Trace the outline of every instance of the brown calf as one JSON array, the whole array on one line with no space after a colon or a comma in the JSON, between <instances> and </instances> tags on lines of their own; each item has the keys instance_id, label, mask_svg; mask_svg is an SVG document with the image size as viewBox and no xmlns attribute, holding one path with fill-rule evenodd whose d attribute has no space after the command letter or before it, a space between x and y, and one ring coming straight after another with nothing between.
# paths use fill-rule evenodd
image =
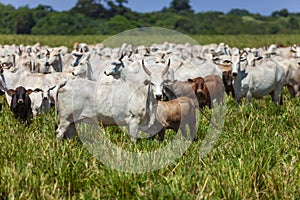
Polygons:
<instances>
[{"instance_id":1,"label":"brown calf","mask_svg":"<svg viewBox=\"0 0 300 200\"><path fill-rule=\"evenodd\" d=\"M225 89L225 91L227 95L230 95L231 92L232 97L235 98L235 95L233 85L233 79L232 75L231 70L227 70L229 71L223 71L223 75L222 76L223 82Z\"/></svg>"},{"instance_id":2,"label":"brown calf","mask_svg":"<svg viewBox=\"0 0 300 200\"><path fill-rule=\"evenodd\" d=\"M173 100L167 101L158 101L158 104L156 116L157 120L163 127L158 133L160 142L164 139L165 130L167 129L171 129L175 131L181 130L182 134L186 139L187 137L187 132L186 125L190 126L189 127L191 139L192 141L195 137L196 133L196 117L194 101L192 99L185 97L180 97L178 98Z\"/></svg>"},{"instance_id":3,"label":"brown calf","mask_svg":"<svg viewBox=\"0 0 300 200\"><path fill-rule=\"evenodd\" d=\"M214 107L214 102L223 104L224 102L224 88L222 80L219 76L215 75L210 75L203 78L202 77L198 77L193 79L190 79L187 81L196 83L196 88L197 88L195 92L199 103L199 107L202 108L206 106L208 106L210 109Z\"/></svg>"}]
</instances>

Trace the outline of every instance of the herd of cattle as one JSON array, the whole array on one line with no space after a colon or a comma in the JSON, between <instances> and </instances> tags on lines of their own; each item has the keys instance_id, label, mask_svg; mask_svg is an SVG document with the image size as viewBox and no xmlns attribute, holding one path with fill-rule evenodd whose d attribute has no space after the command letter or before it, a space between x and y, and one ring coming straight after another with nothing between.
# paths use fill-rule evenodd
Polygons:
<instances>
[{"instance_id":1,"label":"herd of cattle","mask_svg":"<svg viewBox=\"0 0 300 200\"><path fill-rule=\"evenodd\" d=\"M183 136L188 137L186 128L189 127L190 133L189 138L194 139L196 132L196 109L200 110L207 106L212 109L215 104L224 104L224 92L235 98L238 104L244 96L249 104L253 98L261 98L269 94L275 104L282 103L281 93L284 86L288 88L291 98L300 97L300 59L300 48L296 45L289 47L279 47L273 44L267 48L249 48L239 49L223 43L217 44L203 45L179 44L166 42L161 44L153 44L149 46L136 46L124 43L121 47L115 48L106 47L104 44L90 45L83 43L76 43L71 53L65 46L52 48L38 44L32 46L16 45L4 45L0 47L0 67L1 73L0 88L16 118L28 124L31 119L54 106L57 120L59 114L59 125L56 130L56 138L68 138L73 136L76 122L101 123L105 126L115 125L128 126L129 134L132 141L136 141L139 129L146 132L153 138L157 133L162 141L166 129L181 130Z\"/></svg>"}]
</instances>

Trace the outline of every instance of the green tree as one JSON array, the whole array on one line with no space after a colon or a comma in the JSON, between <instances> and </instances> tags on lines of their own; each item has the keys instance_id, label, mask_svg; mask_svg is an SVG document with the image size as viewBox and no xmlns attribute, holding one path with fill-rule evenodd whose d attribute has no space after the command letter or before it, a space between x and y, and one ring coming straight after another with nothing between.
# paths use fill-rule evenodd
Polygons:
<instances>
[{"instance_id":1,"label":"green tree","mask_svg":"<svg viewBox=\"0 0 300 200\"><path fill-rule=\"evenodd\" d=\"M94 0L78 0L75 6L70 11L70 12L75 13L81 13L87 16L92 18L105 17L106 15L106 10L103 5L102 5L100 1Z\"/></svg>"},{"instance_id":2,"label":"green tree","mask_svg":"<svg viewBox=\"0 0 300 200\"><path fill-rule=\"evenodd\" d=\"M249 11L245 9L233 9L229 11L228 14L229 15L241 16L245 16L250 15Z\"/></svg>"},{"instance_id":3,"label":"green tree","mask_svg":"<svg viewBox=\"0 0 300 200\"><path fill-rule=\"evenodd\" d=\"M108 15L109 17L113 17L117 15L125 15L125 13L131 12L131 10L123 5L123 3L127 3L127 0L116 0L117 5L113 2L115 1L110 0L108 1L107 2L107 3L110 9L109 8Z\"/></svg>"},{"instance_id":4,"label":"green tree","mask_svg":"<svg viewBox=\"0 0 300 200\"><path fill-rule=\"evenodd\" d=\"M60 12L53 12L48 15L37 22L37 23L32 29L32 33L35 34L43 34L66 35L89 34L94 34L99 33L100 27L102 23L95 23L95 21L90 18L78 13L74 14L66 12L58 13Z\"/></svg>"},{"instance_id":5,"label":"green tree","mask_svg":"<svg viewBox=\"0 0 300 200\"><path fill-rule=\"evenodd\" d=\"M31 29L35 24L35 23L32 12L28 7L21 7L23 8L19 8L17 14L16 12L15 19L16 33L19 34L29 34L31 33Z\"/></svg>"},{"instance_id":6,"label":"green tree","mask_svg":"<svg viewBox=\"0 0 300 200\"><path fill-rule=\"evenodd\" d=\"M170 10L173 12L179 13L183 11L192 12L193 12L193 11L189 3L191 2L188 0L172 0L171 4L170 5Z\"/></svg>"},{"instance_id":7,"label":"green tree","mask_svg":"<svg viewBox=\"0 0 300 200\"><path fill-rule=\"evenodd\" d=\"M290 17L287 22L286 27L290 29L294 29L294 30L299 28L299 25L298 20L294 17Z\"/></svg>"},{"instance_id":8,"label":"green tree","mask_svg":"<svg viewBox=\"0 0 300 200\"><path fill-rule=\"evenodd\" d=\"M274 11L271 15L274 17L286 17L290 14L289 13L287 9L283 9L279 11Z\"/></svg>"},{"instance_id":9,"label":"green tree","mask_svg":"<svg viewBox=\"0 0 300 200\"><path fill-rule=\"evenodd\" d=\"M106 25L107 26L106 31L107 34L116 34L122 32L126 30L137 28L136 24L133 24L135 23L128 20L128 19L123 16L117 15L109 20Z\"/></svg>"},{"instance_id":10,"label":"green tree","mask_svg":"<svg viewBox=\"0 0 300 200\"><path fill-rule=\"evenodd\" d=\"M0 33L5 34L10 34L15 33L15 28L16 30L15 23L15 15L16 11L14 7L10 5L5 6L7 5L0 4Z\"/></svg>"}]
</instances>

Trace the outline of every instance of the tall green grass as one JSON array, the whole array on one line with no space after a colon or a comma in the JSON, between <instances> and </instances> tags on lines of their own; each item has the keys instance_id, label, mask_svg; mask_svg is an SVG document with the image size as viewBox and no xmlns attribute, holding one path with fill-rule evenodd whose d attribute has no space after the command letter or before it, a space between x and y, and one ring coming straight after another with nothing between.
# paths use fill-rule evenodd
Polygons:
<instances>
[{"instance_id":1,"label":"tall green grass","mask_svg":"<svg viewBox=\"0 0 300 200\"><path fill-rule=\"evenodd\" d=\"M292 35L190 35L194 40L201 44L207 44L224 42L228 44L232 47L244 48L245 47L261 47L266 45L275 44L281 44L287 46L300 43L300 35L290 34ZM102 42L111 36L105 35L84 35L68 36L46 35L0 35L0 44L18 44L31 45L35 44L39 42L43 45L47 45L51 47L62 46L66 46L69 48L73 48L73 44L76 42L85 42L89 44L96 44ZM134 40L136 36L133 36L133 40Z\"/></svg>"}]
</instances>

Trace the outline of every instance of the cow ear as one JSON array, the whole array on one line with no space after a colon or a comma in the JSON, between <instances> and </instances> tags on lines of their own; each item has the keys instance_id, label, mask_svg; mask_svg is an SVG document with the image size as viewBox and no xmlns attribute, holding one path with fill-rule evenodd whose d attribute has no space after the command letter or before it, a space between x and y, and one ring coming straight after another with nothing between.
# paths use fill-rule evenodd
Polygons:
<instances>
[{"instance_id":1,"label":"cow ear","mask_svg":"<svg viewBox=\"0 0 300 200\"><path fill-rule=\"evenodd\" d=\"M260 60L264 57L260 56L256 58L256 60Z\"/></svg>"},{"instance_id":2,"label":"cow ear","mask_svg":"<svg viewBox=\"0 0 300 200\"><path fill-rule=\"evenodd\" d=\"M29 95L34 91L32 89L28 89L27 91L26 89L26 94Z\"/></svg>"},{"instance_id":3,"label":"cow ear","mask_svg":"<svg viewBox=\"0 0 300 200\"><path fill-rule=\"evenodd\" d=\"M43 92L43 90L39 88L36 88L36 89L31 92ZM27 89L27 91L28 91L28 90Z\"/></svg>"},{"instance_id":4,"label":"cow ear","mask_svg":"<svg viewBox=\"0 0 300 200\"><path fill-rule=\"evenodd\" d=\"M173 82L169 79L168 79L164 81L164 83L169 84L171 84Z\"/></svg>"},{"instance_id":5,"label":"cow ear","mask_svg":"<svg viewBox=\"0 0 300 200\"><path fill-rule=\"evenodd\" d=\"M54 86L50 88L49 87L48 91L52 90L57 86Z\"/></svg>"},{"instance_id":6,"label":"cow ear","mask_svg":"<svg viewBox=\"0 0 300 200\"><path fill-rule=\"evenodd\" d=\"M144 85L149 85L150 84L150 80L145 80L144 83Z\"/></svg>"},{"instance_id":7,"label":"cow ear","mask_svg":"<svg viewBox=\"0 0 300 200\"><path fill-rule=\"evenodd\" d=\"M224 60L224 62L223 63L227 65L231 64L231 61L229 60Z\"/></svg>"},{"instance_id":8,"label":"cow ear","mask_svg":"<svg viewBox=\"0 0 300 200\"><path fill-rule=\"evenodd\" d=\"M240 60L242 62L246 61L247 60L246 57L241 57Z\"/></svg>"},{"instance_id":9,"label":"cow ear","mask_svg":"<svg viewBox=\"0 0 300 200\"><path fill-rule=\"evenodd\" d=\"M11 96L16 94L16 91L12 89L8 89L10 90L7 90L7 93Z\"/></svg>"},{"instance_id":10,"label":"cow ear","mask_svg":"<svg viewBox=\"0 0 300 200\"><path fill-rule=\"evenodd\" d=\"M194 80L193 79L189 79L186 81L190 82L194 82Z\"/></svg>"}]
</instances>

